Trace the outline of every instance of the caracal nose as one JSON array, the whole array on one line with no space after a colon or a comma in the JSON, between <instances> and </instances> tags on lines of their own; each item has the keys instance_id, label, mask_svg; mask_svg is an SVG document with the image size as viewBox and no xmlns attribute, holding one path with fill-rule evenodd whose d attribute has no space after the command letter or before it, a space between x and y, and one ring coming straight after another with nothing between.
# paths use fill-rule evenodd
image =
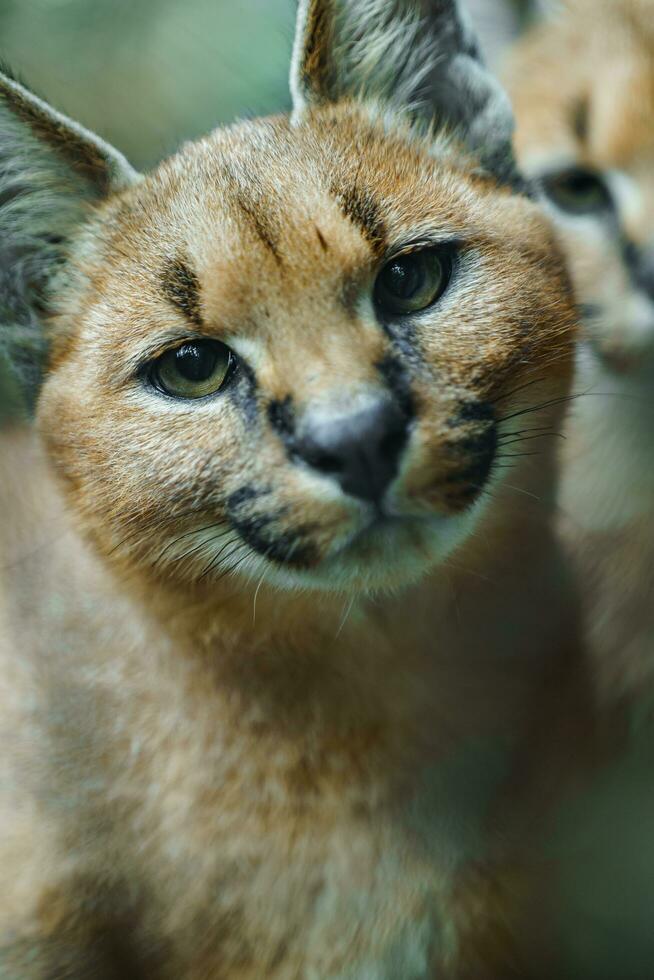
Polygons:
<instances>
[{"instance_id":1,"label":"caracal nose","mask_svg":"<svg viewBox=\"0 0 654 980\"><path fill-rule=\"evenodd\" d=\"M401 456L406 444L408 435L408 421L405 414L395 402L389 399L381 400L354 413L328 417L323 415L306 418L302 433L295 446L296 455L314 470L335 480L346 494L371 502L380 502L397 473Z\"/></svg>"}]
</instances>

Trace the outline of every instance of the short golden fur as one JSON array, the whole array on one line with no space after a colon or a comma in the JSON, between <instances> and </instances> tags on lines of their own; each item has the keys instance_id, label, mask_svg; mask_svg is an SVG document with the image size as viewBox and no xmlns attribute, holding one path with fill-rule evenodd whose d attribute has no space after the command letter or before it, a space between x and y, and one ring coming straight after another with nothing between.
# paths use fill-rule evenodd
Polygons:
<instances>
[{"instance_id":1,"label":"short golden fur","mask_svg":"<svg viewBox=\"0 0 654 980\"><path fill-rule=\"evenodd\" d=\"M103 145L99 155L130 184L101 198L94 177L81 218L71 215L69 257L48 282L57 309L48 321L49 352L37 412L37 440L15 432L4 437L1 498L3 746L9 746L0 800L0 975L20 980L51 977L408 980L523 976L517 952L529 833L517 809L547 729L554 728L560 685L573 677L577 650L575 609L549 523L557 478L551 439L531 458L533 440L559 427L570 382L574 313L566 274L538 208L512 190L513 167L501 144L480 164L475 119L450 117L451 133L415 124L382 88L367 93L351 64L332 3L301 4L295 116L242 123L189 146L142 180ZM297 430L312 411L336 420L382 396L395 399L411 427L386 503L394 517L373 521L370 507L296 459ZM380 323L370 298L375 275L403 242L455 242L456 273L439 303L407 324ZM164 397L149 386L142 367L168 347L197 336L220 338L241 361L225 394L193 404ZM450 91L449 54L489 122L506 107L476 61L476 51L453 5L446 5L448 49L438 50L443 21L427 22L436 53L433 100ZM398 37L429 7L407 2L394 6Z\"/></svg>"}]
</instances>

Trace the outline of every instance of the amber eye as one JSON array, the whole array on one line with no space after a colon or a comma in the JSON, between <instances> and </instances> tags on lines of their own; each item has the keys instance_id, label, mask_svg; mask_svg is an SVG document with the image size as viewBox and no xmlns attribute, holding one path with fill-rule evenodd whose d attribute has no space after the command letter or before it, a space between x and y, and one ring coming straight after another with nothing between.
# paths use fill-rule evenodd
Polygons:
<instances>
[{"instance_id":1,"label":"amber eye","mask_svg":"<svg viewBox=\"0 0 654 980\"><path fill-rule=\"evenodd\" d=\"M233 366L234 356L227 346L217 341L199 340L185 343L179 347L168 351L155 362L151 370L151 377L155 386L169 395L184 399L198 399L217 392L224 384Z\"/></svg>"},{"instance_id":2,"label":"amber eye","mask_svg":"<svg viewBox=\"0 0 654 980\"><path fill-rule=\"evenodd\" d=\"M377 278L374 289L375 304L382 314L399 316L421 311L429 307L442 295L448 284L451 273L451 259L442 251L432 248L423 248L396 256L383 267Z\"/></svg>"},{"instance_id":3,"label":"amber eye","mask_svg":"<svg viewBox=\"0 0 654 980\"><path fill-rule=\"evenodd\" d=\"M553 203L566 212L578 215L586 215L609 209L612 204L611 195L602 177L590 170L577 168L561 173L548 176L542 179L542 186L545 193Z\"/></svg>"}]
</instances>

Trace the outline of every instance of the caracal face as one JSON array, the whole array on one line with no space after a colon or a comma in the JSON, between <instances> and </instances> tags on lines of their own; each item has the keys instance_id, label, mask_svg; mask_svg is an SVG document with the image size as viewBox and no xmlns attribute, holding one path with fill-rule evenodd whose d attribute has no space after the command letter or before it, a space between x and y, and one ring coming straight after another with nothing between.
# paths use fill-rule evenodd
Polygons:
<instances>
[{"instance_id":1,"label":"caracal face","mask_svg":"<svg viewBox=\"0 0 654 980\"><path fill-rule=\"evenodd\" d=\"M471 534L511 465L525 426L550 421L537 415L568 390L574 314L567 277L546 221L521 193L511 154L511 112L505 96L480 63L476 44L453 3L435 7L426 2L399 4L390 25L372 8L302 5L292 80L294 115L239 124L189 146L143 179L117 153L51 110L12 80L2 82L7 135L51 169L50 184L20 170L6 193L20 190L4 224L7 267L42 263L47 298L45 381L37 403L40 430L83 528L103 555L127 570L174 582L209 583L231 574L254 583L377 591L415 581Z\"/></svg>"},{"instance_id":2,"label":"caracal face","mask_svg":"<svg viewBox=\"0 0 654 980\"><path fill-rule=\"evenodd\" d=\"M81 259L85 285L75 298L74 327L55 348L53 369L44 386L38 417L49 448L83 512L86 525L106 553L168 576L210 578L236 566L247 576L339 588L366 581L374 588L414 580L471 532L497 471L503 434L512 431L512 399L504 395L561 353L562 328L558 293L566 286L534 207L430 153L432 146L400 133L391 135L368 113L346 106L337 112L320 110L295 129L283 118L242 125L190 148L106 208ZM189 363L199 359L198 380L185 383L173 359L179 349ZM561 393L566 375L555 367L550 383L536 392L542 401ZM418 310L390 291L413 288L409 275L419 284ZM363 427L369 452L358 459L356 445ZM351 431L352 448L341 445L343 427Z\"/></svg>"},{"instance_id":3,"label":"caracal face","mask_svg":"<svg viewBox=\"0 0 654 980\"><path fill-rule=\"evenodd\" d=\"M559 230L585 320L585 334L591 348L609 370L654 382L654 3L650 0L568 0L520 44L511 60L508 78L517 118L516 150L523 170L539 182L544 200Z\"/></svg>"}]
</instances>

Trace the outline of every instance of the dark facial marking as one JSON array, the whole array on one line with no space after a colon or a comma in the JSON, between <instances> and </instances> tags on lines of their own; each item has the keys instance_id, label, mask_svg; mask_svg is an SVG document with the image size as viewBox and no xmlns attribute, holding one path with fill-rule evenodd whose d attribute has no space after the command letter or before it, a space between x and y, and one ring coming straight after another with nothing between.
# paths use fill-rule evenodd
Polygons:
<instances>
[{"instance_id":1,"label":"dark facial marking","mask_svg":"<svg viewBox=\"0 0 654 980\"><path fill-rule=\"evenodd\" d=\"M316 234L322 250L326 253L329 251L329 246L320 229L316 225Z\"/></svg>"},{"instance_id":2,"label":"dark facial marking","mask_svg":"<svg viewBox=\"0 0 654 980\"><path fill-rule=\"evenodd\" d=\"M246 217L250 226L266 249L270 252L279 266L284 263L279 251L276 231L272 226L271 222L267 220L263 212L252 203L241 193L236 193L235 197L239 208Z\"/></svg>"},{"instance_id":3,"label":"dark facial marking","mask_svg":"<svg viewBox=\"0 0 654 980\"><path fill-rule=\"evenodd\" d=\"M478 496L490 476L498 448L498 435L493 408L487 402L467 402L461 406L459 412L448 420L449 427L456 429L465 426L465 434L450 443L448 447L455 458L461 457L461 468L452 472L445 477L443 482L448 489L445 497L452 506L465 507Z\"/></svg>"},{"instance_id":4,"label":"dark facial marking","mask_svg":"<svg viewBox=\"0 0 654 980\"><path fill-rule=\"evenodd\" d=\"M625 238L623 242L623 259L635 286L645 292L650 298L654 298L654 247L646 248L639 248L636 244Z\"/></svg>"},{"instance_id":5,"label":"dark facial marking","mask_svg":"<svg viewBox=\"0 0 654 980\"><path fill-rule=\"evenodd\" d=\"M623 261L633 276L635 275L639 262L639 254L637 246L631 241L625 237L622 244Z\"/></svg>"},{"instance_id":6,"label":"dark facial marking","mask_svg":"<svg viewBox=\"0 0 654 980\"><path fill-rule=\"evenodd\" d=\"M462 468L448 474L443 481L445 488L445 498L450 505L461 508L465 507L478 497L491 474L497 448L497 428L493 425L477 436L456 443L452 448L456 456L463 455Z\"/></svg>"},{"instance_id":7,"label":"dark facial marking","mask_svg":"<svg viewBox=\"0 0 654 980\"><path fill-rule=\"evenodd\" d=\"M462 469L451 473L442 481L447 485L453 485L457 487L456 493L468 485L471 490L478 491L484 484L490 473L492 465L492 457L487 455L473 461Z\"/></svg>"},{"instance_id":8,"label":"dark facial marking","mask_svg":"<svg viewBox=\"0 0 654 980\"><path fill-rule=\"evenodd\" d=\"M587 99L581 98L574 106L572 112L572 126L574 134L582 146L586 144L589 128L589 105Z\"/></svg>"},{"instance_id":9,"label":"dark facial marking","mask_svg":"<svg viewBox=\"0 0 654 980\"><path fill-rule=\"evenodd\" d=\"M237 507L236 512L228 509L228 517L233 527L249 547L267 559L279 564L302 568L310 567L317 559L315 548L301 539L308 530L304 525L294 530L277 533L270 527L283 515L279 513L272 515L266 514L260 515L244 513Z\"/></svg>"},{"instance_id":10,"label":"dark facial marking","mask_svg":"<svg viewBox=\"0 0 654 980\"><path fill-rule=\"evenodd\" d=\"M226 503L227 508L230 512L238 510L245 505L250 503L264 493L269 491L260 491L250 485L246 485L230 495Z\"/></svg>"},{"instance_id":11,"label":"dark facial marking","mask_svg":"<svg viewBox=\"0 0 654 980\"><path fill-rule=\"evenodd\" d=\"M577 315L579 320L592 320L598 317L601 312L601 306L597 304L585 303L581 303L577 305L578 314Z\"/></svg>"},{"instance_id":12,"label":"dark facial marking","mask_svg":"<svg viewBox=\"0 0 654 980\"><path fill-rule=\"evenodd\" d=\"M287 446L292 441L295 431L295 412L292 397L288 394L284 399L270 401L268 408L268 417L271 425L274 430L282 439Z\"/></svg>"},{"instance_id":13,"label":"dark facial marking","mask_svg":"<svg viewBox=\"0 0 654 980\"><path fill-rule=\"evenodd\" d=\"M258 406L258 387L256 377L250 366L244 361L239 359L231 383L226 391L231 399L239 408L249 423L253 423L257 420Z\"/></svg>"},{"instance_id":14,"label":"dark facial marking","mask_svg":"<svg viewBox=\"0 0 654 980\"><path fill-rule=\"evenodd\" d=\"M386 247L387 231L379 207L369 192L355 187L345 189L333 187L332 192L338 201L344 214L358 227L376 254L381 254Z\"/></svg>"},{"instance_id":15,"label":"dark facial marking","mask_svg":"<svg viewBox=\"0 0 654 980\"><path fill-rule=\"evenodd\" d=\"M169 263L164 270L161 277L161 286L168 301L192 322L199 326L203 325L200 306L200 284L197 276L183 258L176 258Z\"/></svg>"},{"instance_id":16,"label":"dark facial marking","mask_svg":"<svg viewBox=\"0 0 654 980\"><path fill-rule=\"evenodd\" d=\"M380 325L391 342L393 351L401 357L405 364L410 366L414 371L419 372L424 365L424 360L416 333L415 325L409 317L405 321L396 323L379 319Z\"/></svg>"},{"instance_id":17,"label":"dark facial marking","mask_svg":"<svg viewBox=\"0 0 654 980\"><path fill-rule=\"evenodd\" d=\"M409 422L415 417L415 409L413 396L410 385L410 378L403 364L389 353L376 366L379 373L385 382Z\"/></svg>"},{"instance_id":18,"label":"dark facial marking","mask_svg":"<svg viewBox=\"0 0 654 980\"><path fill-rule=\"evenodd\" d=\"M490 422L494 421L495 413L492 405L486 402L480 401L471 401L462 404L456 416L451 417L448 421L448 425L452 427L458 427L461 423L468 422Z\"/></svg>"},{"instance_id":19,"label":"dark facial marking","mask_svg":"<svg viewBox=\"0 0 654 980\"><path fill-rule=\"evenodd\" d=\"M480 430L456 442L452 446L457 452L476 456L486 456L494 453L497 443L497 436L496 427L493 423L485 426Z\"/></svg>"}]
</instances>

